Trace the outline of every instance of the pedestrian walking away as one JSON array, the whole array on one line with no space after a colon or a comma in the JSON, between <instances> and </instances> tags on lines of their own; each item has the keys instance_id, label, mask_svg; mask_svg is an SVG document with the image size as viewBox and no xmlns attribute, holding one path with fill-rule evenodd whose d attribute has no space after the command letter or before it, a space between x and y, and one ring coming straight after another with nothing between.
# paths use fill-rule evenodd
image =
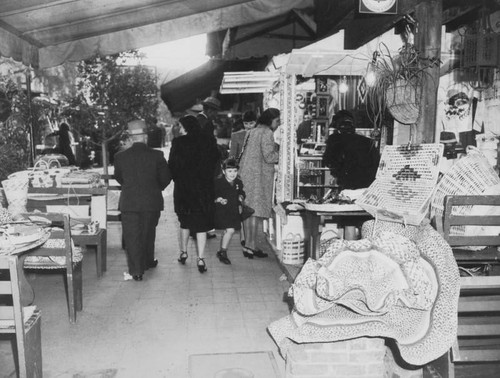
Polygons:
<instances>
[{"instance_id":1,"label":"pedestrian walking away","mask_svg":"<svg viewBox=\"0 0 500 378\"><path fill-rule=\"evenodd\" d=\"M114 179L119 182L122 187L119 202L119 208L121 215L125 249L127 258L128 272L124 272L124 280L142 281L144 272L150 268L155 268L158 264L154 249L156 234L156 227L160 218L160 214L164 207L162 192L171 181L171 175L163 152L156 150L147 146L147 136L146 123L142 120L133 120L128 123L128 132L133 143L130 147L116 154L114 162Z\"/></svg>"}]
</instances>

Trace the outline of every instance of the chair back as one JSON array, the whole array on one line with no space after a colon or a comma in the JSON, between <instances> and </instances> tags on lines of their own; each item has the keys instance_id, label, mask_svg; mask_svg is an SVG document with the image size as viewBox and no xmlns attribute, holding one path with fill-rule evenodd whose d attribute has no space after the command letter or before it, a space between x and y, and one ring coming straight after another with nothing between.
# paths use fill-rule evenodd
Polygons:
<instances>
[{"instance_id":1,"label":"chair back","mask_svg":"<svg viewBox=\"0 0 500 378\"><path fill-rule=\"evenodd\" d=\"M71 324L76 322L76 312L82 310L82 266L83 254L81 248L74 247L71 236L70 215L62 213L36 213L37 218L44 218L49 221L53 228L49 239L40 247L34 249L24 255L24 268L38 270L65 270L66 290L70 320ZM63 230L55 228L55 227L61 227Z\"/></svg>"},{"instance_id":2,"label":"chair back","mask_svg":"<svg viewBox=\"0 0 500 378\"><path fill-rule=\"evenodd\" d=\"M23 307L21 295L17 256L0 256L0 334L15 334L16 342L16 350L13 355L17 357L16 365L18 376L22 378L29 377L42 377L42 371L41 340L40 321L41 315L35 306Z\"/></svg>"},{"instance_id":3,"label":"chair back","mask_svg":"<svg viewBox=\"0 0 500 378\"><path fill-rule=\"evenodd\" d=\"M43 246L29 253L30 256L49 257L60 256L65 258L65 266L69 273L73 270L74 258L70 219L70 215L63 213L36 213L37 217L46 219L54 229L51 233L50 238L47 242L47 244L52 244L50 248L46 248ZM30 266L26 266L24 267L33 268ZM42 265L40 268L44 268ZM46 268L51 268L47 266Z\"/></svg>"},{"instance_id":4,"label":"chair back","mask_svg":"<svg viewBox=\"0 0 500 378\"><path fill-rule=\"evenodd\" d=\"M23 322L24 312L23 307L21 304L21 298L18 273L18 260L16 256L0 256L0 298L5 298L5 300L0 300L0 329L9 328L14 332L19 331L23 336L24 332ZM0 333L6 333L8 332L0 331Z\"/></svg>"}]
</instances>

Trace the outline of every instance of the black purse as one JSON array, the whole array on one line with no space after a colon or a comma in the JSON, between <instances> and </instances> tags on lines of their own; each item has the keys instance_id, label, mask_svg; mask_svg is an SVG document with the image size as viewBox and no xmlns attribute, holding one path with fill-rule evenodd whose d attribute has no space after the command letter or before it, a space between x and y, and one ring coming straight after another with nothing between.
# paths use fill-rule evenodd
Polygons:
<instances>
[{"instance_id":1,"label":"black purse","mask_svg":"<svg viewBox=\"0 0 500 378\"><path fill-rule=\"evenodd\" d=\"M240 217L242 221L246 220L247 219L255 213L255 210L249 206L243 203L243 204L240 205L241 212L240 210Z\"/></svg>"}]
</instances>

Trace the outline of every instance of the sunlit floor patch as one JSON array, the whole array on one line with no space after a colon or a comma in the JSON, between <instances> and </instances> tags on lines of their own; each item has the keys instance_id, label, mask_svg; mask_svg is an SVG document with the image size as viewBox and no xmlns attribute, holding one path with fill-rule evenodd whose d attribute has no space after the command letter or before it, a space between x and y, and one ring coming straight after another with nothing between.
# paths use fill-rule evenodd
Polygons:
<instances>
[{"instance_id":1,"label":"sunlit floor patch","mask_svg":"<svg viewBox=\"0 0 500 378\"><path fill-rule=\"evenodd\" d=\"M190 378L281 378L277 364L273 353L269 351L262 351L260 352L224 353L210 354L197 354L189 356L189 368Z\"/></svg>"}]
</instances>

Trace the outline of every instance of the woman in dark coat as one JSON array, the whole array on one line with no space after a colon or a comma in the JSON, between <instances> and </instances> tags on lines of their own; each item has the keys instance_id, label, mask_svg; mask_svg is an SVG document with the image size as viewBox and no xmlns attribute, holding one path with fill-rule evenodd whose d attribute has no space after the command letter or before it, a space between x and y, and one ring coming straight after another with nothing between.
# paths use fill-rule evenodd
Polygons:
<instances>
[{"instance_id":1,"label":"woman in dark coat","mask_svg":"<svg viewBox=\"0 0 500 378\"><path fill-rule=\"evenodd\" d=\"M67 157L70 166L76 165L76 160L71 146L72 142L72 137L70 133L70 129L68 123L61 123L58 130L54 134L59 136L59 143L57 149L58 153L62 154Z\"/></svg>"},{"instance_id":2,"label":"woman in dark coat","mask_svg":"<svg viewBox=\"0 0 500 378\"><path fill-rule=\"evenodd\" d=\"M204 253L208 231L214 228L213 220L214 210L214 177L218 156L217 146L214 138L208 138L202 131L199 123L195 116L185 115L179 120L187 134L173 139L168 162L174 184L174 209L180 222L181 244L181 251L178 261L184 264L187 258L187 248L190 232L196 234L198 261L198 268L201 274L207 270L204 258Z\"/></svg>"}]
</instances>

